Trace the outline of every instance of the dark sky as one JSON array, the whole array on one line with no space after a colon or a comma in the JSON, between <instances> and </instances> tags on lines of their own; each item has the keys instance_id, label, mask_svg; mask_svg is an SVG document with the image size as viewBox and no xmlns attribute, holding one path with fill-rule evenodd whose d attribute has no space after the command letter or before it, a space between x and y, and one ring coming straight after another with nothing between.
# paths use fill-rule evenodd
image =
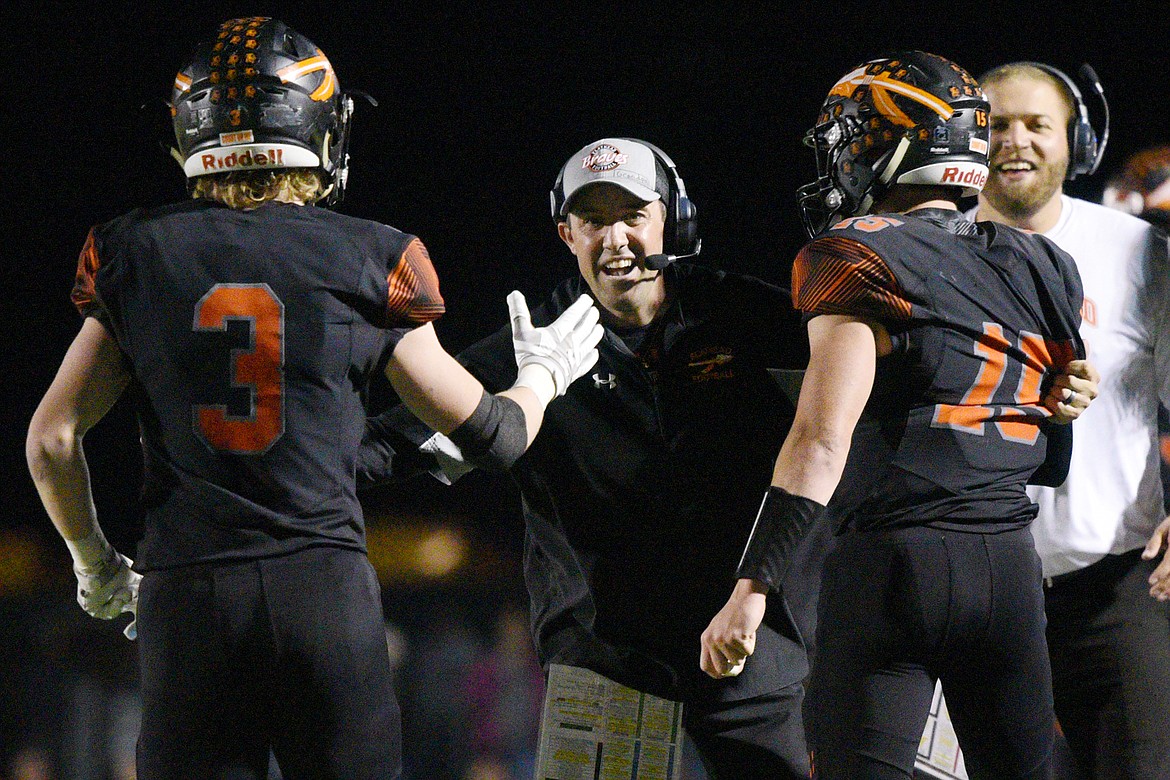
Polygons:
<instances>
[{"instance_id":1,"label":"dark sky","mask_svg":"<svg viewBox=\"0 0 1170 780\"><path fill-rule=\"evenodd\" d=\"M0 528L47 525L24 466L23 439L28 420L80 323L67 300L76 258L89 226L132 208L185 197L181 172L159 145L169 141L165 105L173 75L194 46L227 17L258 14L279 16L327 52L344 87L364 90L379 99L378 109L360 105L354 127L350 189L341 210L386 222L423 238L436 264L450 311L438 330L452 352L505 322L504 296L516 286L532 298L575 269L548 217L547 192L562 161L584 143L606 135L640 136L664 148L674 159L699 210L704 262L781 281L802 238L793 190L812 177L812 160L799 142L832 82L853 64L897 48L921 48L949 57L976 74L1005 60L1040 60L1073 72L1085 60L1097 67L1113 109L1112 137L1101 173L1070 190L1095 199L1107 174L1133 150L1170 139L1169 22L1133 10L1153 3L1111 4L987 2L971 7L940 1L911 3L787 2L744 4L663 3L509 4L418 2L313 3L166 2L51 4L39 10L0 10L0 85L7 100L4 122L3 270L8 400L0 416ZM120 512L133 498L134 432L123 409L91 434L99 510Z\"/></svg>"}]
</instances>

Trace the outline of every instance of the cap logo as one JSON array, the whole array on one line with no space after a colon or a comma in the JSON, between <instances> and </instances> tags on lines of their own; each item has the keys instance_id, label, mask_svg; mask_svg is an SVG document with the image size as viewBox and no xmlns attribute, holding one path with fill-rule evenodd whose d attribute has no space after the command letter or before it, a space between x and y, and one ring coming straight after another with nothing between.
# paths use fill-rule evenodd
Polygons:
<instances>
[{"instance_id":1,"label":"cap logo","mask_svg":"<svg viewBox=\"0 0 1170 780\"><path fill-rule=\"evenodd\" d=\"M622 153L614 146L607 144L600 144L588 153L582 160L581 168L596 172L600 172L612 170L628 162L628 155Z\"/></svg>"}]
</instances>

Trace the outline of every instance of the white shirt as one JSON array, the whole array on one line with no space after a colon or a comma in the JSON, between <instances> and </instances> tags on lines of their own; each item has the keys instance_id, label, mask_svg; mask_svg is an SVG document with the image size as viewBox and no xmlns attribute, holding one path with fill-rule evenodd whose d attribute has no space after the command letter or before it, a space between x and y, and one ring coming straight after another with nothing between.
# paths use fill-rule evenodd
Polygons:
<instances>
[{"instance_id":1,"label":"white shirt","mask_svg":"<svg viewBox=\"0 0 1170 780\"><path fill-rule=\"evenodd\" d=\"M1028 492L1040 510L1031 527L1046 578L1086 567L1105 556L1141 548L1164 517L1158 446L1157 403L1170 401L1170 269L1165 238L1140 219L1094 203L1063 196L1058 224L1044 234L1073 257L1082 279L1085 297L1080 332L1087 343L1089 358L1101 374L1100 395L1074 424L1074 446L1068 479L1059 488L1029 487ZM978 217L975 209L967 217Z\"/></svg>"}]
</instances>

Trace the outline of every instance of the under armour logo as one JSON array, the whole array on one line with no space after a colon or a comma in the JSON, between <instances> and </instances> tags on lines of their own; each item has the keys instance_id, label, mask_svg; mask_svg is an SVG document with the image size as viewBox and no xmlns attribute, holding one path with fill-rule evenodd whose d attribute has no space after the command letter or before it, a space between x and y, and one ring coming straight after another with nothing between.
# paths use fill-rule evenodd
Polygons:
<instances>
[{"instance_id":1,"label":"under armour logo","mask_svg":"<svg viewBox=\"0 0 1170 780\"><path fill-rule=\"evenodd\" d=\"M594 373L591 377L595 387L599 389L605 387L612 390L616 388L616 376L611 373L607 373L604 378L598 373Z\"/></svg>"}]
</instances>

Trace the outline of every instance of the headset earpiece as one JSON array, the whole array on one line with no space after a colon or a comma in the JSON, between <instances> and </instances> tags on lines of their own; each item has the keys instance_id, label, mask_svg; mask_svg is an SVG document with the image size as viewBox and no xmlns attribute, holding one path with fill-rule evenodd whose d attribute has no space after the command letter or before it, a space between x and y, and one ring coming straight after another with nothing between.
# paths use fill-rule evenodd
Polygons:
<instances>
[{"instance_id":1,"label":"headset earpiece","mask_svg":"<svg viewBox=\"0 0 1170 780\"><path fill-rule=\"evenodd\" d=\"M561 166L549 195L551 215L554 221L558 223L564 221L565 217L560 214L565 199L563 190L563 186L565 167Z\"/></svg>"},{"instance_id":2,"label":"headset earpiece","mask_svg":"<svg viewBox=\"0 0 1170 780\"><path fill-rule=\"evenodd\" d=\"M697 219L697 209L686 193L685 185L674 162L664 151L653 144L640 139L630 138L628 140L641 144L650 149L665 171L668 179L669 197L666 205L666 221L664 229L664 254L679 257L691 256L699 252L700 242L698 238Z\"/></svg>"},{"instance_id":3,"label":"headset earpiece","mask_svg":"<svg viewBox=\"0 0 1170 780\"><path fill-rule=\"evenodd\" d=\"M1074 180L1077 175L1094 173L1100 163L1108 136L1108 108L1102 89L1091 68L1086 65L1082 67L1081 73L1091 80L1092 87L1105 106L1106 121L1102 134L1102 142L1098 142L1098 135L1091 123L1087 106L1081 92L1074 81L1062 71L1052 66L1037 62L1023 62L1055 77L1064 85L1074 104L1074 114L1068 126L1069 164L1065 180Z\"/></svg>"}]
</instances>

